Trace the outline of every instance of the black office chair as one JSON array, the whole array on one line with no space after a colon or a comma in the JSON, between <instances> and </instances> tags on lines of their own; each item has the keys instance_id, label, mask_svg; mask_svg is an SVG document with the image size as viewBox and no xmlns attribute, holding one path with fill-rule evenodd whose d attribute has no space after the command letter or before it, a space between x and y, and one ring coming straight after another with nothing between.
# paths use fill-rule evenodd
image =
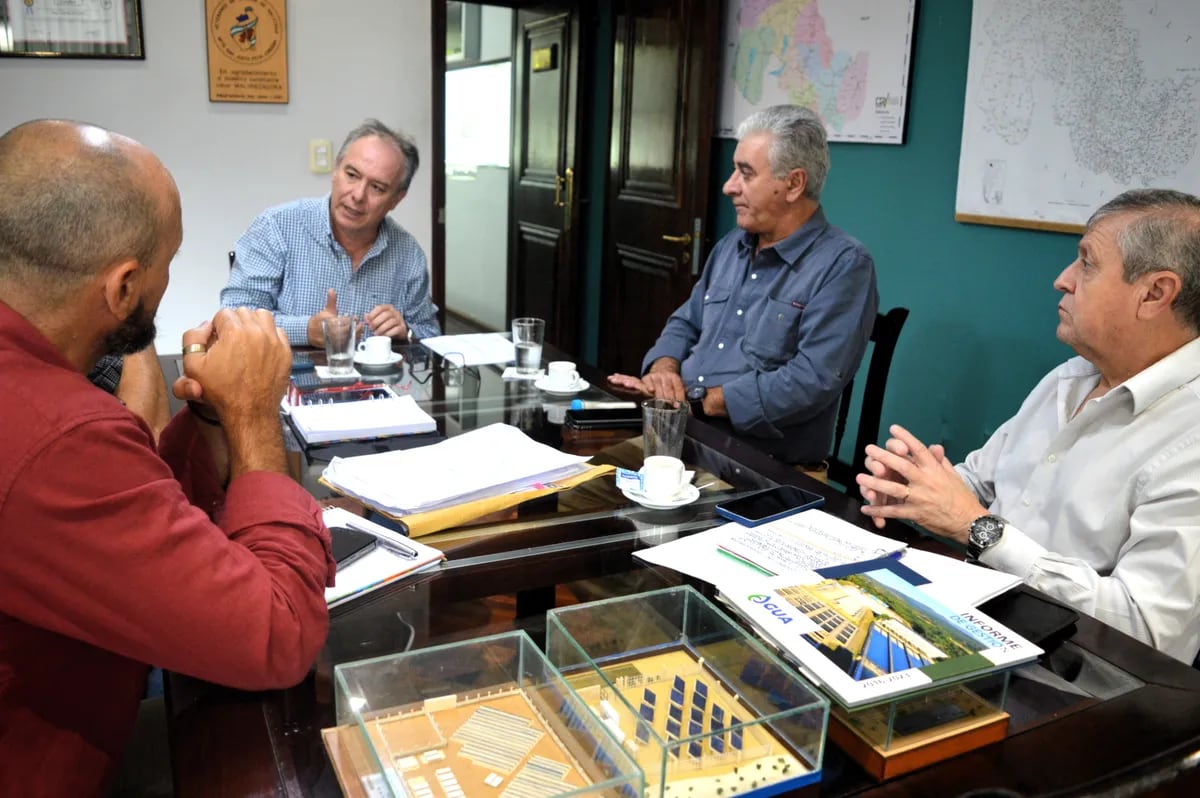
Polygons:
<instances>
[{"instance_id":1,"label":"black office chair","mask_svg":"<svg viewBox=\"0 0 1200 798\"><path fill-rule=\"evenodd\" d=\"M909 314L908 308L896 307L884 314L878 314L870 338L873 344L860 411L858 431L849 462L838 459L842 444L854 386L853 378L843 391L835 424L835 435L828 473L830 480L843 486L847 496L859 497L859 490L854 478L857 473L865 472L862 462L864 449L869 444L878 442L883 399L890 367L898 337Z\"/></svg>"}]
</instances>

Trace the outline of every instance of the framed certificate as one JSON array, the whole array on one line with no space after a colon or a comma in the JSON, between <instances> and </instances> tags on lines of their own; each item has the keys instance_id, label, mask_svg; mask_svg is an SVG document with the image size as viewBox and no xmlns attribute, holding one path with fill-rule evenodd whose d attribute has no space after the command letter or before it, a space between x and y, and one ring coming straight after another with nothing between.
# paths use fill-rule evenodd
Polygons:
<instances>
[{"instance_id":1,"label":"framed certificate","mask_svg":"<svg viewBox=\"0 0 1200 798\"><path fill-rule=\"evenodd\" d=\"M132 59L145 59L139 0L0 0L0 56Z\"/></svg>"}]
</instances>

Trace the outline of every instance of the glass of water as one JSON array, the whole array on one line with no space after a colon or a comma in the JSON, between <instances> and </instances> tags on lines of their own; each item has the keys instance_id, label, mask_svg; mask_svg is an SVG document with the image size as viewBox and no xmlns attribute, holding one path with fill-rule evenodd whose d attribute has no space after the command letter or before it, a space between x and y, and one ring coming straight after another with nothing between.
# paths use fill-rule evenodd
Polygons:
<instances>
[{"instance_id":1,"label":"glass of water","mask_svg":"<svg viewBox=\"0 0 1200 798\"><path fill-rule=\"evenodd\" d=\"M519 374L536 374L540 369L545 329L545 321L539 318L529 317L522 317L512 320L512 336L516 354L516 369Z\"/></svg>"},{"instance_id":2,"label":"glass of water","mask_svg":"<svg viewBox=\"0 0 1200 798\"><path fill-rule=\"evenodd\" d=\"M350 374L354 371L353 360L356 344L356 318L347 314L322 319L327 364L331 375L341 375Z\"/></svg>"}]
</instances>

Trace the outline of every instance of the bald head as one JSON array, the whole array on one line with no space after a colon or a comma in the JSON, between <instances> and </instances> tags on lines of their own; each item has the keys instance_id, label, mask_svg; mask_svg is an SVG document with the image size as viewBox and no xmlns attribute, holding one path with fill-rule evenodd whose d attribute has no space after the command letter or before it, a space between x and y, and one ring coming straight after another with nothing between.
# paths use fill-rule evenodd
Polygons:
<instances>
[{"instance_id":1,"label":"bald head","mask_svg":"<svg viewBox=\"0 0 1200 798\"><path fill-rule=\"evenodd\" d=\"M155 254L163 224L178 213L178 193L168 172L152 153L136 141L97 127L72 121L40 120L22 124L0 137L0 280L41 290L48 299L60 299L77 286L115 263L134 260L145 267Z\"/></svg>"}]
</instances>

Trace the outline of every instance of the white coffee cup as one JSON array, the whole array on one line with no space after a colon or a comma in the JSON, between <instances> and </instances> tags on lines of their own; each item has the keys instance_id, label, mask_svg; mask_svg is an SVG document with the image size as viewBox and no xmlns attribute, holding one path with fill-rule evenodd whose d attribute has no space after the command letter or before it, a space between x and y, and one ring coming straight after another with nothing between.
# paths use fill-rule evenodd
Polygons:
<instances>
[{"instance_id":1,"label":"white coffee cup","mask_svg":"<svg viewBox=\"0 0 1200 798\"><path fill-rule=\"evenodd\" d=\"M547 364L547 385L552 388L565 390L572 388L577 384L579 377L575 363L570 361L553 361Z\"/></svg>"},{"instance_id":2,"label":"white coffee cup","mask_svg":"<svg viewBox=\"0 0 1200 798\"><path fill-rule=\"evenodd\" d=\"M369 362L387 362L391 356L391 338L387 336L371 336L359 343L357 348L362 360Z\"/></svg>"},{"instance_id":3,"label":"white coffee cup","mask_svg":"<svg viewBox=\"0 0 1200 798\"><path fill-rule=\"evenodd\" d=\"M661 455L646 457L641 471L642 479L643 493L650 498L669 499L678 494L684 483L685 469L683 462L678 458Z\"/></svg>"}]
</instances>

